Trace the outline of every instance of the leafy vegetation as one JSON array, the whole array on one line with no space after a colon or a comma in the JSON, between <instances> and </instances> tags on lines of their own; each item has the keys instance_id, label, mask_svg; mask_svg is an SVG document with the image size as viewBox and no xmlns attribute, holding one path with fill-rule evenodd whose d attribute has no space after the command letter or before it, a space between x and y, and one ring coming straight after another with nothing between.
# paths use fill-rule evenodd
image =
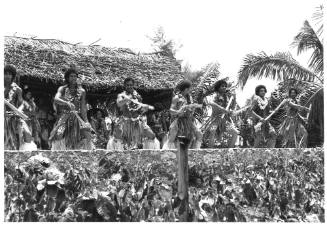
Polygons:
<instances>
[{"instance_id":1,"label":"leafy vegetation","mask_svg":"<svg viewBox=\"0 0 327 225\"><path fill-rule=\"evenodd\" d=\"M178 221L179 213L183 211L177 192L176 161L175 151L157 151L143 150L139 151L48 152L5 152L5 211L6 221L138 221ZM311 221L324 222L324 162L323 149L220 149L213 150L189 151L189 221Z\"/></svg>"}]
</instances>

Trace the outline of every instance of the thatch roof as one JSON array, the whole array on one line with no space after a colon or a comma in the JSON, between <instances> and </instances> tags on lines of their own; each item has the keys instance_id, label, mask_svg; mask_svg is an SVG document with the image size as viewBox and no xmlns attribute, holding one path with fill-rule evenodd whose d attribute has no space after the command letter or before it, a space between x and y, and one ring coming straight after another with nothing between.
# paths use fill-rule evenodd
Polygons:
<instances>
[{"instance_id":1,"label":"thatch roof","mask_svg":"<svg viewBox=\"0 0 327 225\"><path fill-rule=\"evenodd\" d=\"M109 48L96 45L88 46L67 43L62 41L51 39L36 39L17 37L5 37L5 63L13 64L18 69L20 76L37 81L43 84L49 82L55 85L59 85L63 83L63 74L65 69L72 65L76 66L80 73L83 86L88 90L102 90L123 85L123 80L127 77L133 77L136 81L136 86L140 88L151 89L162 89L173 88L182 78L180 64L173 58L156 54L137 54L128 49L116 48Z\"/></svg>"}]
</instances>

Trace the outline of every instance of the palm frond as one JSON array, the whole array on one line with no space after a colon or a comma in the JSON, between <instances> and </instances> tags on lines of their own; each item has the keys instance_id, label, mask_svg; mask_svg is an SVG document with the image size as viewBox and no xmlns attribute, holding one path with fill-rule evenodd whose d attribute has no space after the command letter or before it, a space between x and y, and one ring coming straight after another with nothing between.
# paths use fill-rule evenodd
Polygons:
<instances>
[{"instance_id":1,"label":"palm frond","mask_svg":"<svg viewBox=\"0 0 327 225\"><path fill-rule=\"evenodd\" d=\"M324 7L325 6L321 5L317 7L316 6L316 11L314 13L312 17L315 21L319 22L323 22L323 13Z\"/></svg>"},{"instance_id":2,"label":"palm frond","mask_svg":"<svg viewBox=\"0 0 327 225\"><path fill-rule=\"evenodd\" d=\"M299 54L310 49L313 49L314 51L309 61L309 67L313 69L313 71L317 74L323 73L323 45L318 36L314 30L310 25L308 21L305 21L303 26L301 30L296 36L292 44L293 46L297 47L297 53Z\"/></svg>"},{"instance_id":3,"label":"palm frond","mask_svg":"<svg viewBox=\"0 0 327 225\"><path fill-rule=\"evenodd\" d=\"M218 62L214 62L209 64L201 71L203 71L201 76L198 76L197 81L193 82L194 88L195 86L192 96L198 103L202 104L204 99L208 92L213 82L218 79L218 78L220 74L219 68L220 70L220 65ZM201 122L203 122L203 121L208 114L208 108L203 106L203 110L199 109L195 111L195 118Z\"/></svg>"},{"instance_id":4,"label":"palm frond","mask_svg":"<svg viewBox=\"0 0 327 225\"><path fill-rule=\"evenodd\" d=\"M196 84L194 85L196 85L194 89L195 91L194 95L195 99L199 100L199 98L203 98L206 92L207 93L208 92L213 83L217 80L220 75L220 70L219 72L220 66L221 65L217 62L214 62L209 64L202 70L204 71L202 76L200 77L198 81L200 83Z\"/></svg>"},{"instance_id":5,"label":"palm frond","mask_svg":"<svg viewBox=\"0 0 327 225\"><path fill-rule=\"evenodd\" d=\"M319 26L319 27L316 33L317 33L318 37L322 37L323 35L323 20L324 14L323 16L324 12L323 13L324 9L324 6L322 5L318 6L320 7L316 7L316 11L314 13L312 17L313 19L316 23L315 25Z\"/></svg>"},{"instance_id":6,"label":"palm frond","mask_svg":"<svg viewBox=\"0 0 327 225\"><path fill-rule=\"evenodd\" d=\"M264 77L279 80L281 81L286 80L293 79L305 81L315 81L316 78L322 83L322 79L311 71L307 69L302 66L292 57L290 53L283 53L279 52L274 55L268 56L266 53L262 52L257 55L252 54L248 54L245 58L242 66L238 73L238 85L243 88L249 78L254 77L260 79Z\"/></svg>"},{"instance_id":7,"label":"palm frond","mask_svg":"<svg viewBox=\"0 0 327 225\"><path fill-rule=\"evenodd\" d=\"M316 49L315 49L312 54L309 60L309 67L313 69L315 73L320 75L320 79L323 80L324 76L324 67L323 52L320 51L322 50Z\"/></svg>"},{"instance_id":8,"label":"palm frond","mask_svg":"<svg viewBox=\"0 0 327 225\"><path fill-rule=\"evenodd\" d=\"M211 84L216 80L217 80L220 74L219 68L220 70L220 65L218 62L214 62L208 65L204 68L204 73L200 80L199 84L197 85L197 89L207 89L210 85Z\"/></svg>"}]
</instances>

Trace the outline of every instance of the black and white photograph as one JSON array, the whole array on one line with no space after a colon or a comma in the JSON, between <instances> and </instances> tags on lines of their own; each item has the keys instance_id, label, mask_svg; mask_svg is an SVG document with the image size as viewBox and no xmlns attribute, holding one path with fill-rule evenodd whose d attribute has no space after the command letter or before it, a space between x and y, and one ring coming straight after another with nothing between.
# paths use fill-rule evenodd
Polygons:
<instances>
[{"instance_id":1,"label":"black and white photograph","mask_svg":"<svg viewBox=\"0 0 327 225\"><path fill-rule=\"evenodd\" d=\"M3 174L2 222L317 222L325 223L324 146L324 36L325 2L321 0L304 1L286 0L246 0L217 1L211 0L168 0L76 1L7 0L2 3L3 17L2 39L4 104L3 111Z\"/></svg>"}]
</instances>

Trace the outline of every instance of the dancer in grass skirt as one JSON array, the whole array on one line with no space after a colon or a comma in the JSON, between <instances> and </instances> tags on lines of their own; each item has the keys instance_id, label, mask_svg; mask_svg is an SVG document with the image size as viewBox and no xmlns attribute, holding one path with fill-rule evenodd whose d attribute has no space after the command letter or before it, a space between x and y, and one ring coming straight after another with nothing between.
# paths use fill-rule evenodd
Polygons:
<instances>
[{"instance_id":1,"label":"dancer in grass skirt","mask_svg":"<svg viewBox=\"0 0 327 225\"><path fill-rule=\"evenodd\" d=\"M279 129L279 133L282 137L282 147L289 148L300 147L305 148L307 145L307 138L308 134L305 128L304 123L305 125L305 119L298 112L302 110L309 112L309 108L299 105L297 99L298 91L294 88L289 89L289 98L285 99L280 105L285 105L286 111L286 117L284 121L281 125Z\"/></svg>"},{"instance_id":2,"label":"dancer in grass skirt","mask_svg":"<svg viewBox=\"0 0 327 225\"><path fill-rule=\"evenodd\" d=\"M270 120L264 120L269 116L270 112L270 102L266 96L265 98L265 93L266 95L267 91L266 87L264 85L260 85L255 88L255 95L252 104L252 113L254 121L255 135L254 147L257 148L261 147L262 148L274 148L276 143L276 136L277 138L276 132L274 128L269 121Z\"/></svg>"},{"instance_id":3,"label":"dancer in grass skirt","mask_svg":"<svg viewBox=\"0 0 327 225\"><path fill-rule=\"evenodd\" d=\"M223 134L227 132L231 136L228 141L228 145L227 147L231 148L235 147L235 143L237 139L239 133L233 122L231 117L232 111L231 109L234 109L236 104L236 100L231 94L227 92L227 82L223 80L218 80L214 85L215 95L213 101L209 101L208 104L212 106L212 115L210 119L206 123L203 127L203 131L204 133L205 139L208 139L208 147L213 148L215 144L215 140L220 142L223 138ZM231 103L228 107L228 105L231 99Z\"/></svg>"},{"instance_id":4,"label":"dancer in grass skirt","mask_svg":"<svg viewBox=\"0 0 327 225\"><path fill-rule=\"evenodd\" d=\"M172 100L170 111L172 120L169 130L168 139L164 145L163 144L163 149L175 149L177 142L177 136L183 136L191 140L191 148L198 149L201 147L202 137L203 136L200 130L196 125L194 114L194 109L199 106L192 106L192 99L190 94L191 86L191 82L187 81L182 81L177 85L176 89L176 93Z\"/></svg>"},{"instance_id":5,"label":"dancer in grass skirt","mask_svg":"<svg viewBox=\"0 0 327 225\"><path fill-rule=\"evenodd\" d=\"M96 110L95 117L91 117L91 125L94 130L96 134L96 136L95 145L97 149L106 149L106 147L109 137L109 131L108 131L106 123L102 113L100 109Z\"/></svg>"},{"instance_id":6,"label":"dancer in grass skirt","mask_svg":"<svg viewBox=\"0 0 327 225\"><path fill-rule=\"evenodd\" d=\"M57 108L58 119L50 135L49 141L50 141L52 146L51 149L54 150L72 150L76 149L90 150L94 148L94 146L91 140L91 126L88 122L86 110L85 90L78 83L78 74L76 70L70 67L65 73L65 79L66 85L59 87L56 95L54 101Z\"/></svg>"},{"instance_id":7,"label":"dancer in grass skirt","mask_svg":"<svg viewBox=\"0 0 327 225\"><path fill-rule=\"evenodd\" d=\"M6 150L37 150L37 146L32 142L32 134L26 122L22 118L17 115L17 112L22 112L22 107L23 101L22 94L22 90L14 81L16 77L16 70L14 66L10 65L6 65L4 68L4 97L12 106L16 108L14 111L6 105L5 107L4 130L4 146Z\"/></svg>"},{"instance_id":8,"label":"dancer in grass skirt","mask_svg":"<svg viewBox=\"0 0 327 225\"><path fill-rule=\"evenodd\" d=\"M23 144L23 140L22 121L9 107L5 106L5 110L4 115L5 113L4 124L4 144L5 150L19 150L19 146ZM6 65L4 68L4 96L7 101L17 108L21 106L23 102L22 94L22 90L14 81L16 77L16 68L11 65Z\"/></svg>"},{"instance_id":9,"label":"dancer in grass skirt","mask_svg":"<svg viewBox=\"0 0 327 225\"><path fill-rule=\"evenodd\" d=\"M151 142L155 142L156 138L154 133L143 118L143 114L147 111L150 110L151 106L141 103L142 99L141 97L134 88L134 80L131 78L126 78L124 82L125 89L126 90L119 94L117 100L117 104L122 114L119 119L116 127L114 128L119 130L113 132L117 134L120 134L122 142L128 148L134 149L141 148L143 144L143 140L146 139Z\"/></svg>"},{"instance_id":10,"label":"dancer in grass skirt","mask_svg":"<svg viewBox=\"0 0 327 225\"><path fill-rule=\"evenodd\" d=\"M37 107L34 101L34 99L32 95L32 92L28 89L26 90L24 90L24 99L23 103L20 108L20 109L23 113L29 117L30 118L24 122L26 122L31 133L32 134L33 142L39 145L40 145L40 139L41 127L36 115L37 111Z\"/></svg>"}]
</instances>

